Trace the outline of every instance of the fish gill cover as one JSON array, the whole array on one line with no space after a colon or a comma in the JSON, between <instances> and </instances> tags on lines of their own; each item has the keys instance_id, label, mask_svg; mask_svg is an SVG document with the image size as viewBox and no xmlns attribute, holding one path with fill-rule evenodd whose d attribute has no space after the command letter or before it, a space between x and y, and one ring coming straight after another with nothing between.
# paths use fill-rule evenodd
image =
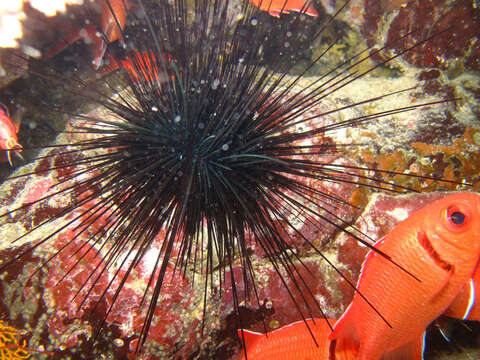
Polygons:
<instances>
[{"instance_id":1,"label":"fish gill cover","mask_svg":"<svg viewBox=\"0 0 480 360\"><path fill-rule=\"evenodd\" d=\"M32 59L30 75L51 87L99 109L85 113L68 109L62 100L37 107L73 117L52 144L39 144L40 152L6 181L10 193L4 203L2 234L4 282L16 285L4 290L14 303L33 295L41 299L25 318L48 329L48 342L36 339L59 357L80 353L83 358L108 354L117 358L149 356L161 358L207 356L213 330L232 320L231 327L244 328L250 324L245 307L269 309L264 290L267 281L277 282L288 308L303 319L324 315L323 304L311 282L327 267L353 289L354 281L340 270L322 248L340 231L371 247L372 239L351 224L360 207L354 194L358 186L390 192L417 190L390 180L399 176L433 182L437 176L406 174L364 166L348 160L348 154L366 146L344 138L347 130L427 106L442 107L454 97L412 101L408 96L417 89L411 86L365 96L353 102L334 102L334 96L404 54L423 45L440 34L427 35L419 30L400 33L384 47L356 49L344 60L330 61L340 37L337 21L348 1L333 14L318 19L294 12L277 20L245 1L205 0L137 1L129 11L132 26L122 30L126 46L118 57L116 74L91 81ZM324 266L313 267L302 258L306 253L324 260ZM311 44L320 39L329 40L323 48L312 57ZM389 105L388 99L406 98L404 105ZM259 270L266 260L269 271ZM110 12L115 12L111 3L106 1ZM9 311L20 312L18 305ZM409 43L413 33L417 40Z\"/></svg>"}]
</instances>

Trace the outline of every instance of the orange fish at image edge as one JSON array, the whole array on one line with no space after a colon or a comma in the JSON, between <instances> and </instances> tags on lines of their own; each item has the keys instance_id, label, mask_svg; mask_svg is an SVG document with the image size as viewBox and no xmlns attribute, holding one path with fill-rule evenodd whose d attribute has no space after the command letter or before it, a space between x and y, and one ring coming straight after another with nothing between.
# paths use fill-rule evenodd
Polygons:
<instances>
[{"instance_id":1,"label":"orange fish at image edge","mask_svg":"<svg viewBox=\"0 0 480 360\"><path fill-rule=\"evenodd\" d=\"M22 159L21 152L22 146L18 142L17 134L19 130L19 126L14 123L10 117L9 110L4 104L0 103L0 161L4 162L8 161L11 166L13 166L12 159L12 151L18 156Z\"/></svg>"},{"instance_id":2,"label":"orange fish at image edge","mask_svg":"<svg viewBox=\"0 0 480 360\"><path fill-rule=\"evenodd\" d=\"M312 16L318 16L318 12L314 8L311 0L250 0L251 3L258 8L263 11L269 12L269 14L273 16L278 17L283 13L296 12L300 12Z\"/></svg>"},{"instance_id":3,"label":"orange fish at image edge","mask_svg":"<svg viewBox=\"0 0 480 360\"><path fill-rule=\"evenodd\" d=\"M298 321L275 330L266 334L243 330L245 340L245 344L248 360L308 360L312 359L323 360L329 360L330 344L328 337L331 331L325 319L321 318L306 320L315 338L315 342L304 321ZM351 354L337 354L336 360L353 360L356 358ZM328 319L330 324L334 324L336 320L332 319ZM239 337L242 338L242 331L238 330ZM243 355L242 360L246 357ZM314 343L317 342L318 346Z\"/></svg>"},{"instance_id":4,"label":"orange fish at image edge","mask_svg":"<svg viewBox=\"0 0 480 360\"><path fill-rule=\"evenodd\" d=\"M326 319L320 318L306 320L312 332L311 334L304 321L300 321L289 324L266 334L251 331L247 330L243 330L245 340L245 344L248 360L356 360L356 353L350 349L345 349L334 353L334 343L328 339L331 332ZM422 336L417 339L414 351L409 359L420 359L423 353L424 337ZM405 358L391 356L387 353L389 360L405 360ZM336 319L328 319L329 324L334 324ZM238 336L242 339L242 331L238 329ZM245 360L244 354L241 359ZM314 341L312 337L312 333L315 338Z\"/></svg>"},{"instance_id":5,"label":"orange fish at image edge","mask_svg":"<svg viewBox=\"0 0 480 360\"><path fill-rule=\"evenodd\" d=\"M377 360L389 352L389 358L402 359L414 359L419 358L420 339L427 326L448 308L472 277L480 255L480 196L472 193L457 193L438 200L411 214L407 219L399 223L390 233L375 244L375 248L390 257L391 261L375 251L369 252L363 265L354 299L345 312L335 325L330 339L335 341L334 352L339 353L350 351L356 354L358 360ZM368 303L360 294L368 299Z\"/></svg>"}]
</instances>

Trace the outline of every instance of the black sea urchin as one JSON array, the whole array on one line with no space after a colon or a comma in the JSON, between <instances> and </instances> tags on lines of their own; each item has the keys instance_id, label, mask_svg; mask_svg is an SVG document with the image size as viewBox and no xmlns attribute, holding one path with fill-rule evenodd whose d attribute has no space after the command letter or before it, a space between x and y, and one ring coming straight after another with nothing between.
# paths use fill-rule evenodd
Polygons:
<instances>
[{"instance_id":1,"label":"black sea urchin","mask_svg":"<svg viewBox=\"0 0 480 360\"><path fill-rule=\"evenodd\" d=\"M256 278L250 246L254 244L262 250L291 296L293 304L302 318L312 317L321 310L299 268L303 266L292 238L321 255L312 235L302 230L305 224L321 233L329 226L344 231L365 243L362 233L347 229L349 222L335 212L338 207L353 207L341 195L324 190L325 183L348 183L393 191L404 190L383 180L381 170L373 176L365 173L366 169L331 161L345 148L323 139L327 133L423 106L419 104L338 120L331 115L396 94L385 94L341 107L328 108L312 113L310 109L325 103L329 96L375 69L359 70L357 66L372 56L362 51L345 62L325 70L319 78L306 85L302 82L305 75L332 47L328 48L294 77L287 76L295 63L295 52L304 44L295 30L305 19L304 14L292 15L291 21L273 22L246 1L213 0L180 0L149 2L140 0L138 10L142 31L132 34L127 42L127 60L120 62L120 71L128 80L128 90L111 96L112 84L105 80L106 89L77 79L74 94L106 108L102 115L80 115L67 135L80 139L53 146L55 152L40 156L42 164L21 177L61 171L63 178L54 180L45 196L25 202L1 217L6 218L31 207L53 208L51 203L60 200L68 203L38 219L15 241L34 238L32 245L20 248L3 268L65 233L67 238L43 264L53 263L67 253L72 260L60 282L59 287L87 259L93 264L76 295L81 295L83 305L94 291L101 295L95 299L97 304L108 297L102 325L115 307L127 283L140 272L146 258L150 260L143 295L135 307L145 309L137 350L145 343L168 277L178 272L192 279L202 272L205 312L211 291L228 289L233 293L234 311L238 316L240 302L253 295L260 304L256 291ZM265 47L272 37L282 40L275 56L266 63ZM40 74L54 84L63 85L66 79ZM330 23L330 19L314 33L316 39ZM46 234L36 235L49 226L55 227ZM240 283L245 284L245 291L237 288Z\"/></svg>"}]
</instances>

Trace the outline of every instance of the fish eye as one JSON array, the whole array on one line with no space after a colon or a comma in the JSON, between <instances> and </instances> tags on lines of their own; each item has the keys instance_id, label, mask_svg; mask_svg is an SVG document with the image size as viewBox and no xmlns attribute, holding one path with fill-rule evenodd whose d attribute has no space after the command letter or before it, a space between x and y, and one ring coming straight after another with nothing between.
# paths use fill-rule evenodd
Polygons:
<instances>
[{"instance_id":1,"label":"fish eye","mask_svg":"<svg viewBox=\"0 0 480 360\"><path fill-rule=\"evenodd\" d=\"M465 220L465 216L463 213L456 211L457 212L453 212L450 216L450 218L453 223L457 225L461 225L463 224Z\"/></svg>"},{"instance_id":2,"label":"fish eye","mask_svg":"<svg viewBox=\"0 0 480 360\"><path fill-rule=\"evenodd\" d=\"M466 224L468 216L463 212L459 209L456 207L452 206L447 209L446 216L449 223L453 226L457 228L462 226Z\"/></svg>"}]
</instances>

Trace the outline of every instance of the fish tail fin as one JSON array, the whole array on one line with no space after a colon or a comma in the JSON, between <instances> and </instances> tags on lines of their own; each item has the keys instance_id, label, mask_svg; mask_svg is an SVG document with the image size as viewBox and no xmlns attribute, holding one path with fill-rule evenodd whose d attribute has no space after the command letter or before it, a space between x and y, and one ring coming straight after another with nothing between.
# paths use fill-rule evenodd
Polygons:
<instances>
[{"instance_id":1,"label":"fish tail fin","mask_svg":"<svg viewBox=\"0 0 480 360\"><path fill-rule=\"evenodd\" d=\"M329 337L332 342L329 355L331 360L343 360L356 359L359 351L359 338L353 319L353 309L347 309L342 317L336 323L332 332Z\"/></svg>"},{"instance_id":2,"label":"fish tail fin","mask_svg":"<svg viewBox=\"0 0 480 360\"><path fill-rule=\"evenodd\" d=\"M398 348L388 352L383 355L382 360L401 360L406 359L419 360L423 360L424 358L425 332L423 335L412 341Z\"/></svg>"}]
</instances>

